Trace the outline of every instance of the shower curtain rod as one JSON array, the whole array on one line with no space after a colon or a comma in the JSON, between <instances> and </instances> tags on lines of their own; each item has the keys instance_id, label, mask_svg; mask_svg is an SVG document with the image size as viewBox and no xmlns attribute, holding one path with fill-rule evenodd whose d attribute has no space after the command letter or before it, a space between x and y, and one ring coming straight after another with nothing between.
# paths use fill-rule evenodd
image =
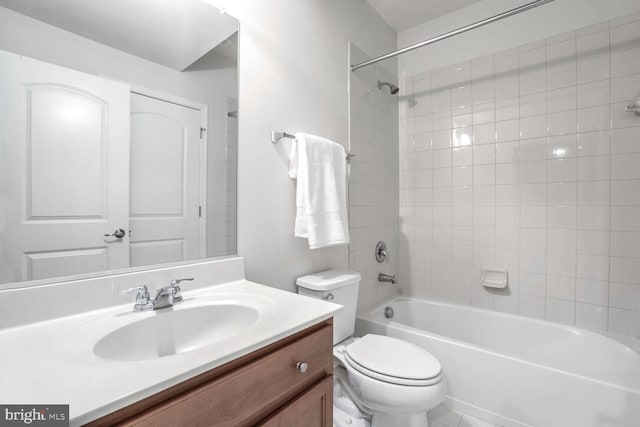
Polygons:
<instances>
[{"instance_id":1,"label":"shower curtain rod","mask_svg":"<svg viewBox=\"0 0 640 427\"><path fill-rule=\"evenodd\" d=\"M467 26L442 34L438 36L392 52L355 65L351 65L351 71L354 71L358 69L417 49L451 37L500 20L551 2L555 0L537 0L532 2L505 12Z\"/></svg>"}]
</instances>

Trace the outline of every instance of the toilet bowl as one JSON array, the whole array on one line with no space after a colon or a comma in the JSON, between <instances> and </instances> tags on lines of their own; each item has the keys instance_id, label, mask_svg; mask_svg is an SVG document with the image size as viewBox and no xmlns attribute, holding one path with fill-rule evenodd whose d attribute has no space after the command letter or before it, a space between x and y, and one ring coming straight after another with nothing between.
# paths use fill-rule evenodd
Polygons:
<instances>
[{"instance_id":1,"label":"toilet bowl","mask_svg":"<svg viewBox=\"0 0 640 427\"><path fill-rule=\"evenodd\" d=\"M334 317L334 426L356 425L366 427L427 427L427 412L441 403L444 399L446 392L443 372L439 361L424 349L406 341L386 336L371 334L359 338L351 336L355 329L355 312L360 275L356 272L330 270L299 278L297 282L299 294L324 299L343 305L344 309Z\"/></svg>"},{"instance_id":2,"label":"toilet bowl","mask_svg":"<svg viewBox=\"0 0 640 427\"><path fill-rule=\"evenodd\" d=\"M364 412L371 415L371 427L407 426L414 427L427 427L427 411L440 404L444 399L446 389L439 361L423 349L410 343L390 337L370 334L358 339L349 339L346 344L340 344L334 347L334 356L339 365L346 371L346 380L336 373L336 377L343 381L349 395L357 406Z\"/></svg>"}]
</instances>

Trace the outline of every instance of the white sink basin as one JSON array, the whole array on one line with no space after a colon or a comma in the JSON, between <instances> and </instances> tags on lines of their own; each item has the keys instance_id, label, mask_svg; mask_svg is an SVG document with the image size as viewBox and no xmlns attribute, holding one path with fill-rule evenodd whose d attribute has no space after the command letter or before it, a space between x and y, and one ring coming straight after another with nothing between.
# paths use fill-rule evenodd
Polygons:
<instances>
[{"instance_id":1,"label":"white sink basin","mask_svg":"<svg viewBox=\"0 0 640 427\"><path fill-rule=\"evenodd\" d=\"M100 358L118 361L139 361L155 359L196 350L219 342L245 332L259 321L260 313L256 308L235 302L185 307L177 306L150 312L150 316L127 324L110 332L99 340L93 348L94 354Z\"/></svg>"}]
</instances>

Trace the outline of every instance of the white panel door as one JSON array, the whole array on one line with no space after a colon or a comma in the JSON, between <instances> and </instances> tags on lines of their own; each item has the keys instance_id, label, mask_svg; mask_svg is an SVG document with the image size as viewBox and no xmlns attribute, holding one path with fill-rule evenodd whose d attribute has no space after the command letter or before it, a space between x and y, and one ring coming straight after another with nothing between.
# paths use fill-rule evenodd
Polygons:
<instances>
[{"instance_id":1,"label":"white panel door","mask_svg":"<svg viewBox=\"0 0 640 427\"><path fill-rule=\"evenodd\" d=\"M139 94L131 93L131 126L130 237L130 266L149 265L198 258L205 255L201 253L200 216L200 194L201 148L200 143L201 111Z\"/></svg>"},{"instance_id":2,"label":"white panel door","mask_svg":"<svg viewBox=\"0 0 640 427\"><path fill-rule=\"evenodd\" d=\"M0 283L71 275L120 268L128 266L128 238L103 237L119 228L128 230L129 136L129 86L43 62L0 51Z\"/></svg>"}]
</instances>

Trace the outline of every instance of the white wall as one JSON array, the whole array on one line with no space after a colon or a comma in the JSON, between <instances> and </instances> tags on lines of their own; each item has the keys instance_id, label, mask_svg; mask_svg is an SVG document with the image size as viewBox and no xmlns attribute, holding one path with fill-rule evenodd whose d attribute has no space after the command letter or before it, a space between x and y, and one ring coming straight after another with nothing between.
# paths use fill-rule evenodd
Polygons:
<instances>
[{"instance_id":1,"label":"white wall","mask_svg":"<svg viewBox=\"0 0 640 427\"><path fill-rule=\"evenodd\" d=\"M462 61L513 48L528 43L543 39L603 21L612 19L640 10L640 0L557 0L537 8L448 39L399 57L399 78L418 74ZM401 32L398 36L398 47L405 47L517 7L529 2L519 0L485 0L468 7Z\"/></svg>"},{"instance_id":2,"label":"white wall","mask_svg":"<svg viewBox=\"0 0 640 427\"><path fill-rule=\"evenodd\" d=\"M348 246L342 246L311 251L306 241L294 238L293 231L295 208L295 183L287 175L288 142L283 141L274 146L270 141L271 131L278 130L292 132L302 131L318 134L346 145L348 140L348 42L353 41L370 55L381 54L396 47L396 33L362 0L276 0L270 1L248 0L241 2L227 2L229 13L240 19L240 93L238 207L238 253L245 257L247 278L280 288L295 291L295 277L329 268L348 269Z\"/></svg>"},{"instance_id":3,"label":"white wall","mask_svg":"<svg viewBox=\"0 0 640 427\"><path fill-rule=\"evenodd\" d=\"M0 8L0 49L5 50L76 70L139 85L144 87L207 104L209 108L209 159L216 159L215 163L209 162L209 204L208 233L212 235L208 240L217 246L209 245L207 251L210 256L225 254L226 188L225 148L226 144L226 119L227 97L236 98L237 72L235 68L208 69L204 66L193 71L179 72L76 35L4 8ZM215 209L217 203L219 208Z\"/></svg>"}]
</instances>

